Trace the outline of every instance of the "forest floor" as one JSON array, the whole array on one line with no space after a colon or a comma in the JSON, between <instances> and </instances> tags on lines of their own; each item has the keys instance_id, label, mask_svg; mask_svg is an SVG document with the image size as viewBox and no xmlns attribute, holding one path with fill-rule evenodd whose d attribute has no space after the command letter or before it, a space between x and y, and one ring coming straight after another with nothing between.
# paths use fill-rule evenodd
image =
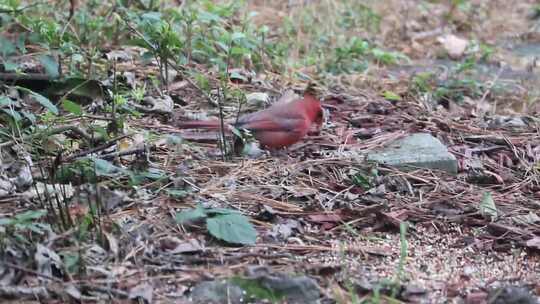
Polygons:
<instances>
[{"instance_id":1,"label":"forest floor","mask_svg":"<svg viewBox=\"0 0 540 304\"><path fill-rule=\"evenodd\" d=\"M267 71L253 73L245 67L235 69L228 90L275 101L289 89L302 90L308 81L302 81L302 75L319 84L326 115L322 133L309 137L278 155L263 152L259 157L235 156L223 160L217 133L179 130L174 123L185 118L217 117L220 109L211 101L223 84L217 73L201 64L190 63L200 74L191 78L173 74L164 94L147 94L156 107L150 112L139 106L120 123L124 135L87 148L67 147L49 157L33 157L34 186L25 192L0 194L3 235L0 296L59 304L67 301L123 303L129 299L154 303L236 303L240 297L251 297L253 302L327 303L539 303L540 291L540 107L540 21L530 14L540 11L536 1L467 1L455 7L425 1L366 1L374 14L381 16L378 32L361 34L366 40L408 57L396 64L383 64L380 57L361 72L323 73L313 66L293 66L283 74ZM36 178L44 172L89 154L107 161L93 165L101 174L101 180L59 187L69 204L66 210L79 224L61 231L31 226L23 219L7 222L18 214L40 208L62 210L62 206L47 205L46 185L62 182ZM288 60L318 47L308 25L324 27L327 18L345 18L337 13L341 6L337 1L276 1L250 1L246 11L258 11L253 23L269 26L269 33L277 32L287 20L298 21L294 39L299 45ZM458 174L420 168L406 171L365 161L365 155L381 149L396 140L421 131L439 139L457 159ZM103 53L119 60L110 71L121 73L133 91L150 84L147 76L160 74L156 63L140 62L141 47L119 47ZM234 222L232 236L211 230L211 220L239 210L250 222ZM76 117L66 116L63 124L83 126L101 120L109 123L111 116L89 113ZM239 109L231 97L222 109L226 118L234 118ZM267 102L249 98L241 112L259 109ZM348 69L354 64L352 58L332 62L331 68ZM254 227L257 235L253 244L243 238L243 231ZM227 237L239 238L245 245L227 243ZM110 78L101 78L102 85L111 90ZM183 215L200 221L178 221ZM238 296L235 285L248 290ZM143 167L144 176L131 173ZM43 148L58 142L43 141ZM99 216L86 217L99 208ZM463 40L469 47L461 50ZM34 231L48 231L36 236Z\"/></svg>"}]
</instances>

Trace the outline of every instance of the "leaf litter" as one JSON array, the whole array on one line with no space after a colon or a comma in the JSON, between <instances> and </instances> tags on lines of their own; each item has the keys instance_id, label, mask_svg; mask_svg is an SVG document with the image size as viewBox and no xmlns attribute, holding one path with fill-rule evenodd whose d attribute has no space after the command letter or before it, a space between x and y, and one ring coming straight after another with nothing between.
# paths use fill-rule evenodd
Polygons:
<instances>
[{"instance_id":1,"label":"leaf litter","mask_svg":"<svg viewBox=\"0 0 540 304\"><path fill-rule=\"evenodd\" d=\"M512 283L539 290L540 181L538 175L540 137L537 131L537 121L505 115L486 121L468 104L448 106L432 106L413 98L403 98L403 81L362 75L360 87L348 76L331 78L333 85L324 96L329 116L322 134L290 148L286 157L238 158L225 162L216 157L216 135L185 134L159 116L169 113L175 94L183 99L182 113L217 113L216 108L201 101L207 98L184 81L172 85L173 94L159 108L154 97L152 111L125 123L138 130L151 130L160 136L180 134L182 151L170 145L155 146L152 150L138 149L156 168L177 179L148 181L136 191L123 187L102 198L106 242L66 246L69 233L56 235L41 227L29 226L46 234L46 245L39 244L33 258L24 254L29 244L6 243L3 280L9 283L0 288L0 295L21 298L67 296L79 300L98 300L109 296L158 302L165 302L190 296L189 287L200 286L201 282L242 276L248 280L257 280L273 291L309 283L309 293L318 288L324 301L341 298L346 303L356 291L363 297L378 290L407 302L416 296L430 304L448 298L462 298L473 303L494 295L487 290ZM437 136L459 160L458 176L422 169L404 172L363 162L363 155L419 129ZM253 107L268 99L278 99L284 85L278 81L257 85L248 82L243 72L234 70L234 76L243 81L236 86L258 98ZM100 158L109 146L87 153L97 156L96 166L100 174L124 181L138 177L127 173L134 159L112 163ZM406 221L412 223L407 234L408 248L405 259L404 281L385 285L384 280L395 277L402 256L399 226ZM16 215L27 208L12 186L2 197L2 214ZM67 253L79 253L86 268L70 279L60 257ZM1 228L24 240L27 221L2 223ZM226 217L227 221L202 224L196 221L184 224L185 219L213 218L199 207L214 211L213 217ZM57 107L35 94L36 102L51 112L58 111ZM246 220L230 219L242 213L257 230L251 231ZM252 273L252 265L265 265L263 274ZM127 64L126 70L141 74L149 72ZM26 287L14 272L27 277L30 287ZM220 225L233 226L232 232L225 235ZM234 117L234 106L224 110L228 117ZM51 284L44 287L32 283L43 279ZM230 246L222 240L237 244L255 244L251 246ZM125 204L125 196L136 197L136 201ZM1 180L12 181L13 177L2 173ZM38 271L27 265L28 261L35 261ZM175 184L175 191L162 191L171 184ZM93 195L88 208L100 200ZM291 273L311 276L297 279ZM504 295L520 292L502 289ZM384 100L377 92L387 92ZM145 196L144 188L153 190ZM73 200L84 201L75 195ZM122 50L131 58L129 50Z\"/></svg>"}]
</instances>

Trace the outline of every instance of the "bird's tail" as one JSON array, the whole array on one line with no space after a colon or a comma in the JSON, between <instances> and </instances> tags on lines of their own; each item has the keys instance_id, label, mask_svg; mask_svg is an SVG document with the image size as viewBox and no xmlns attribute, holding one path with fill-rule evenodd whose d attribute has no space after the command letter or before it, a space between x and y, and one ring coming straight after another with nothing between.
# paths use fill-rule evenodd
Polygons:
<instances>
[{"instance_id":1,"label":"bird's tail","mask_svg":"<svg viewBox=\"0 0 540 304\"><path fill-rule=\"evenodd\" d=\"M221 122L218 120L202 120L198 121L197 120L193 121L188 121L178 122L175 126L181 129L198 129L215 130L219 130L221 126ZM225 126L226 128L227 124L225 121Z\"/></svg>"}]
</instances>

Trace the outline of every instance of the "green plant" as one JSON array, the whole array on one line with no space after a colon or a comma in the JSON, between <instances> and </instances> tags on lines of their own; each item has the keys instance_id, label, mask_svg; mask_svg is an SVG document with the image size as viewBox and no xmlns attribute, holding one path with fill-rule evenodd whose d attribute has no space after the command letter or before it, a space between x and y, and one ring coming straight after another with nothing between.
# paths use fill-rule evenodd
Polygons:
<instances>
[{"instance_id":1,"label":"green plant","mask_svg":"<svg viewBox=\"0 0 540 304\"><path fill-rule=\"evenodd\" d=\"M394 280L396 284L400 283L403 278L405 265L408 254L408 246L407 235L406 235L408 227L408 223L406 222L400 222L400 257L397 271L395 276L395 280Z\"/></svg>"},{"instance_id":2,"label":"green plant","mask_svg":"<svg viewBox=\"0 0 540 304\"><path fill-rule=\"evenodd\" d=\"M444 80L438 80L435 74L429 72L416 74L412 79L409 91L414 96L421 96L425 95L429 96L434 104L442 104L446 107L449 102L461 102L467 96L474 98L478 98L482 95L484 87L480 82L469 76L477 66L477 60L474 56L470 56L465 60L458 64L449 68L448 75Z\"/></svg>"},{"instance_id":3,"label":"green plant","mask_svg":"<svg viewBox=\"0 0 540 304\"><path fill-rule=\"evenodd\" d=\"M210 234L216 238L234 244L251 245L255 244L257 233L247 218L236 211L228 209L218 208L204 208L199 205L195 209L191 209L180 212L176 214L176 222L180 224L187 224L196 221L205 220L207 228Z\"/></svg>"},{"instance_id":4,"label":"green plant","mask_svg":"<svg viewBox=\"0 0 540 304\"><path fill-rule=\"evenodd\" d=\"M143 54L143 58L149 59L153 58L157 61L162 82L167 86L169 82L169 61L177 56L182 50L184 43L181 39L178 33L180 32L176 24L161 13L157 12L148 12L139 16L135 16L141 35L133 40L138 45L146 48L148 52Z\"/></svg>"},{"instance_id":5,"label":"green plant","mask_svg":"<svg viewBox=\"0 0 540 304\"><path fill-rule=\"evenodd\" d=\"M50 226L38 221L48 213L44 210L30 210L10 217L0 218L0 234L2 238L9 237L14 237L19 242L27 244L33 239L32 235L35 234L42 237L47 231L50 231Z\"/></svg>"},{"instance_id":6,"label":"green plant","mask_svg":"<svg viewBox=\"0 0 540 304\"><path fill-rule=\"evenodd\" d=\"M368 170L361 170L358 172L356 172L351 176L351 180L353 184L360 187L364 190L372 189L370 188L374 187L374 184L375 180L378 176L378 172L377 168L372 168Z\"/></svg>"}]
</instances>

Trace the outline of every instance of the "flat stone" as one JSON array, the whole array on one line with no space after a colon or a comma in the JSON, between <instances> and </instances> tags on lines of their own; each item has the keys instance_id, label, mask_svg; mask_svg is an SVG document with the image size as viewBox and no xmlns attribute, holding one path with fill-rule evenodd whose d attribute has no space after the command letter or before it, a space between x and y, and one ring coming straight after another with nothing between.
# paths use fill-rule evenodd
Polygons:
<instances>
[{"instance_id":1,"label":"flat stone","mask_svg":"<svg viewBox=\"0 0 540 304\"><path fill-rule=\"evenodd\" d=\"M439 170L445 171L453 174L457 174L457 161L454 155L448 152L448 148L436 138L427 133L415 133L396 141L385 148L381 150L369 153L367 157L367 161L372 161L406 170L408 169L423 168Z\"/></svg>"},{"instance_id":2,"label":"flat stone","mask_svg":"<svg viewBox=\"0 0 540 304\"><path fill-rule=\"evenodd\" d=\"M225 280L220 281L205 281L201 282L195 286L191 292L191 299L192 303L198 303L202 304L205 303L243 303L243 290L239 287Z\"/></svg>"}]
</instances>

